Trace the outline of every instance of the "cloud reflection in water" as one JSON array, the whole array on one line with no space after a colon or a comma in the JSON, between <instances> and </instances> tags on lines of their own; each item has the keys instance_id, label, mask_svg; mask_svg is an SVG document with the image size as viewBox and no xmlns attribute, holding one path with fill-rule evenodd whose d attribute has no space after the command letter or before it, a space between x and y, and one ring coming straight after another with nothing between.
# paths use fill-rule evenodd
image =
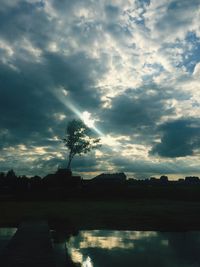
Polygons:
<instances>
[{"instance_id":1,"label":"cloud reflection in water","mask_svg":"<svg viewBox=\"0 0 200 267\"><path fill-rule=\"evenodd\" d=\"M75 263L79 263L81 267L112 267L110 266L119 267L124 266L128 267L137 266L156 267L154 266L175 267L183 266L186 267L199 267L200 259L199 251L200 241L200 232L177 232L172 233L168 232L128 231L117 231L97 230L95 231L80 231L79 235L71 237L67 245L69 253Z\"/></svg>"}]
</instances>

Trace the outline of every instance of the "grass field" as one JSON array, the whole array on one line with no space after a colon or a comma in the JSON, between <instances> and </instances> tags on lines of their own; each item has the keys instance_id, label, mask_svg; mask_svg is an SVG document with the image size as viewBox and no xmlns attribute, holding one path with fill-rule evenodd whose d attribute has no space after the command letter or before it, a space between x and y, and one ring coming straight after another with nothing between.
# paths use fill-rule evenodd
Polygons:
<instances>
[{"instance_id":1,"label":"grass field","mask_svg":"<svg viewBox=\"0 0 200 267\"><path fill-rule=\"evenodd\" d=\"M189 230L200 230L200 202L193 202L158 200L113 201L72 201L56 201L24 202L4 201L0 202L0 226L6 226L16 225L26 219L47 219L52 225L56 223L61 223L67 227L78 229L115 229L150 230L170 230L174 231Z\"/></svg>"}]
</instances>

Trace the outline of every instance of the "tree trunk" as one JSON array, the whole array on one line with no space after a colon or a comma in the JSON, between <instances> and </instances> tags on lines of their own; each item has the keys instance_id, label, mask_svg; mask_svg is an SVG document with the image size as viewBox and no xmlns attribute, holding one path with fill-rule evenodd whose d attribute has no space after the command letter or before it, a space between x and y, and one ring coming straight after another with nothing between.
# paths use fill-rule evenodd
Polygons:
<instances>
[{"instance_id":1,"label":"tree trunk","mask_svg":"<svg viewBox=\"0 0 200 267\"><path fill-rule=\"evenodd\" d=\"M68 171L69 170L71 170L71 162L73 158L73 157L70 152L67 166Z\"/></svg>"}]
</instances>

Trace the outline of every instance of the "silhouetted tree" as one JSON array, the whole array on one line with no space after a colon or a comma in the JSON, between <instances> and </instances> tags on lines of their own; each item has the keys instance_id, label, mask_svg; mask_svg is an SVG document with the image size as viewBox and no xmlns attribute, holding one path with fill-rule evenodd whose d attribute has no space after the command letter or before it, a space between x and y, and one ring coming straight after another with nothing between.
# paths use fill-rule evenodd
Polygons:
<instances>
[{"instance_id":1,"label":"silhouetted tree","mask_svg":"<svg viewBox=\"0 0 200 267\"><path fill-rule=\"evenodd\" d=\"M168 183L168 176L164 175L163 174L160 178L160 182L164 183Z\"/></svg>"},{"instance_id":2,"label":"silhouetted tree","mask_svg":"<svg viewBox=\"0 0 200 267\"><path fill-rule=\"evenodd\" d=\"M16 174L15 173L12 169L8 171L6 176L10 178L16 178Z\"/></svg>"},{"instance_id":3,"label":"silhouetted tree","mask_svg":"<svg viewBox=\"0 0 200 267\"><path fill-rule=\"evenodd\" d=\"M85 154L94 149L98 147L99 147L100 138L97 138L93 136L91 130L80 120L76 120L74 119L68 123L66 131L66 135L63 141L68 149L69 151L68 161L67 168L68 169L70 170L72 160L76 154L80 155Z\"/></svg>"}]
</instances>

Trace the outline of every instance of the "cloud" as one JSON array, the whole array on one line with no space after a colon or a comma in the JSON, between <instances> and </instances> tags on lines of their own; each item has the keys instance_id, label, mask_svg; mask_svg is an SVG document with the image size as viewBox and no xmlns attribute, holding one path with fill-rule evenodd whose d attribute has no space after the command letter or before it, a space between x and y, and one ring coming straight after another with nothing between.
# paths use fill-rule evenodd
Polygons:
<instances>
[{"instance_id":1,"label":"cloud","mask_svg":"<svg viewBox=\"0 0 200 267\"><path fill-rule=\"evenodd\" d=\"M172 42L179 38L184 39L188 32L194 31L199 35L199 27L198 23L199 17L199 12L198 12L200 4L198 0L193 0L189 2L186 0L181 1L175 0L171 0L169 1L165 0L161 2L155 1L157 0L152 0L146 13L144 16L145 18L146 26L149 28L156 38L159 38L166 42L172 41Z\"/></svg>"},{"instance_id":2,"label":"cloud","mask_svg":"<svg viewBox=\"0 0 200 267\"><path fill-rule=\"evenodd\" d=\"M200 75L200 63L198 62L195 66L193 73L194 76L198 78Z\"/></svg>"},{"instance_id":3,"label":"cloud","mask_svg":"<svg viewBox=\"0 0 200 267\"><path fill-rule=\"evenodd\" d=\"M199 152L200 144L200 140L199 136L200 132L200 127L199 120L185 119L181 119L170 122L167 122L163 124L158 128L161 132L161 142L158 143L153 146L151 153L153 154L157 154L162 157L172 157L170 158L179 157L183 157L193 155L197 149Z\"/></svg>"},{"instance_id":4,"label":"cloud","mask_svg":"<svg viewBox=\"0 0 200 267\"><path fill-rule=\"evenodd\" d=\"M149 130L149 134L153 132L156 125L161 120L163 116L168 116L173 115L174 109L167 104L167 100L170 98L170 94L166 88L159 89L153 84L146 87L135 89L129 89L123 93L111 99L111 107L104 109L101 116L102 124L107 132L111 132L129 134L138 133L141 135L146 134Z\"/></svg>"},{"instance_id":5,"label":"cloud","mask_svg":"<svg viewBox=\"0 0 200 267\"><path fill-rule=\"evenodd\" d=\"M136 157L148 166L138 165L137 172L141 174L142 169L151 172L151 168L162 171L169 166L169 158L184 157L188 165L182 161L177 164L191 171L189 155L199 161L196 157L198 149L198 129L200 92L199 85L199 47L200 42L199 13L199 0L165 1L160 2L152 0L134 1L125 0L109 1L68 1L39 1L35 0L11 1L2 0L0 8L0 130L1 166L4 170L13 163L13 167L26 173L35 169L42 173L52 171L59 163L63 163L65 153L59 141L63 136L67 122L77 113L89 112L96 125L104 134L103 139L104 145L98 155L92 153L93 161L89 157L76 160L74 168L80 171L82 167L87 175L95 170L110 171L118 168L117 162L111 160L120 149L125 160L119 164L119 168L125 170L125 165L131 172ZM26 157L30 159L29 164L34 169L22 165ZM182 128L183 134L175 128L178 124ZM45 149L45 154L40 155L41 147ZM26 147L22 154L21 145ZM31 150L36 153L30 156Z\"/></svg>"}]
</instances>

